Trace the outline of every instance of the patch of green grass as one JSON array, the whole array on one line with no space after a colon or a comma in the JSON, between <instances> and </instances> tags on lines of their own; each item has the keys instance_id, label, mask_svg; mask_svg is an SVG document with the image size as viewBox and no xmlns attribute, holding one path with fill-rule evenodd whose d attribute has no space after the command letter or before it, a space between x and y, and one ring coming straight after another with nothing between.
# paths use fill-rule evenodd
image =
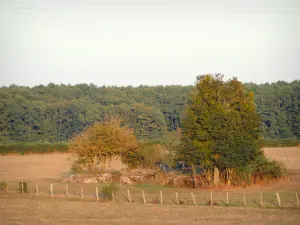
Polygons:
<instances>
[{"instance_id":1,"label":"patch of green grass","mask_svg":"<svg viewBox=\"0 0 300 225\"><path fill-rule=\"evenodd\" d=\"M101 192L100 196L102 200L110 200L112 199L112 195L113 191L115 193L119 190L119 186L117 184L113 183L106 183L101 186Z\"/></svg>"},{"instance_id":2,"label":"patch of green grass","mask_svg":"<svg viewBox=\"0 0 300 225\"><path fill-rule=\"evenodd\" d=\"M8 183L3 181L0 181L0 190L4 190L3 191L7 189L8 185Z\"/></svg>"}]
</instances>

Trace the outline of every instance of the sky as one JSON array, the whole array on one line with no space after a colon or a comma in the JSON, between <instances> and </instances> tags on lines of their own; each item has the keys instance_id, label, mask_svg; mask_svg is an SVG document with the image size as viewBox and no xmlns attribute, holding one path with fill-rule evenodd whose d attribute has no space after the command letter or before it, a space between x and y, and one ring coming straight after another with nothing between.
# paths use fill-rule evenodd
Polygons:
<instances>
[{"instance_id":1,"label":"sky","mask_svg":"<svg viewBox=\"0 0 300 225\"><path fill-rule=\"evenodd\" d=\"M98 85L134 86L141 85L168 85L172 84L193 85L197 75L211 73L223 73L226 79L236 77L243 82L265 83L281 80L290 81L300 78L300 0L206 0L193 1L189 0L51 0L0 0L0 86L17 85L31 86L50 83L65 84L92 83Z\"/></svg>"}]
</instances>

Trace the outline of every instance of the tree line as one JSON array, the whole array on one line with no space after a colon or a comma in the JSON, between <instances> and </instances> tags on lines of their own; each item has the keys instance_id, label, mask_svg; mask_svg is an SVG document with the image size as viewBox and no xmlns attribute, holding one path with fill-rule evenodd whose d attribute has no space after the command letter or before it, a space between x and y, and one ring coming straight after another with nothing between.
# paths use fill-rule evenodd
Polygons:
<instances>
[{"instance_id":1,"label":"tree line","mask_svg":"<svg viewBox=\"0 0 300 225\"><path fill-rule=\"evenodd\" d=\"M96 122L100 122L111 116L121 116L122 122L134 130L134 133L138 140L148 142L161 142L171 132L182 128L182 114L189 101L189 96L198 92L195 86L186 86L174 85L168 86L108 87L104 86L100 87L93 84L61 85L51 83L46 86L42 85L30 87L12 85L0 88L0 144L19 143L54 143L67 141ZM262 118L261 124L263 136L265 140L280 139L300 139L300 81L296 80L290 83L281 81L274 83L257 84L251 83L244 84L245 89L254 93L255 104L257 112Z\"/></svg>"}]
</instances>

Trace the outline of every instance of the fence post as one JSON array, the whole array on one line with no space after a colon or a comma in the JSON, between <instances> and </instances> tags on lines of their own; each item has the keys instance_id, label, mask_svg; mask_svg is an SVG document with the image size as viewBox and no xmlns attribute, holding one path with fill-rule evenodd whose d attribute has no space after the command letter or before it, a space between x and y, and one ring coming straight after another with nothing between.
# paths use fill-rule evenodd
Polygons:
<instances>
[{"instance_id":1,"label":"fence post","mask_svg":"<svg viewBox=\"0 0 300 225\"><path fill-rule=\"evenodd\" d=\"M277 197L278 207L281 208L281 205L280 196L278 192L276 194Z\"/></svg>"},{"instance_id":2,"label":"fence post","mask_svg":"<svg viewBox=\"0 0 300 225\"><path fill-rule=\"evenodd\" d=\"M210 205L213 206L213 192L211 191L210 199L211 199Z\"/></svg>"},{"instance_id":3,"label":"fence post","mask_svg":"<svg viewBox=\"0 0 300 225\"><path fill-rule=\"evenodd\" d=\"M191 196L193 200L193 205L196 205L196 201L194 196L193 193L194 192L191 192Z\"/></svg>"},{"instance_id":4,"label":"fence post","mask_svg":"<svg viewBox=\"0 0 300 225\"><path fill-rule=\"evenodd\" d=\"M176 192L176 201L177 205L179 205L179 201L178 192Z\"/></svg>"},{"instance_id":5,"label":"fence post","mask_svg":"<svg viewBox=\"0 0 300 225\"><path fill-rule=\"evenodd\" d=\"M145 198L144 191L142 190L143 203L146 204L146 199Z\"/></svg>"},{"instance_id":6,"label":"fence post","mask_svg":"<svg viewBox=\"0 0 300 225\"><path fill-rule=\"evenodd\" d=\"M36 183L36 196L40 195L39 194L39 190L38 183Z\"/></svg>"},{"instance_id":7,"label":"fence post","mask_svg":"<svg viewBox=\"0 0 300 225\"><path fill-rule=\"evenodd\" d=\"M300 207L299 198L297 192L295 193L296 199L296 200L298 208Z\"/></svg>"},{"instance_id":8,"label":"fence post","mask_svg":"<svg viewBox=\"0 0 300 225\"><path fill-rule=\"evenodd\" d=\"M162 206L163 202L163 198L162 191L160 191L160 203Z\"/></svg>"},{"instance_id":9,"label":"fence post","mask_svg":"<svg viewBox=\"0 0 300 225\"><path fill-rule=\"evenodd\" d=\"M262 191L260 194L260 207L263 207L263 200Z\"/></svg>"},{"instance_id":10,"label":"fence post","mask_svg":"<svg viewBox=\"0 0 300 225\"><path fill-rule=\"evenodd\" d=\"M65 187L65 195L67 199L68 197L68 184L66 184Z\"/></svg>"},{"instance_id":11,"label":"fence post","mask_svg":"<svg viewBox=\"0 0 300 225\"><path fill-rule=\"evenodd\" d=\"M83 186L81 184L81 189L80 196L82 200L83 198Z\"/></svg>"},{"instance_id":12,"label":"fence post","mask_svg":"<svg viewBox=\"0 0 300 225\"><path fill-rule=\"evenodd\" d=\"M114 204L115 202L115 197L113 191L112 193L112 200Z\"/></svg>"},{"instance_id":13,"label":"fence post","mask_svg":"<svg viewBox=\"0 0 300 225\"><path fill-rule=\"evenodd\" d=\"M50 195L52 198L53 194L53 184L51 182L50 187Z\"/></svg>"},{"instance_id":14,"label":"fence post","mask_svg":"<svg viewBox=\"0 0 300 225\"><path fill-rule=\"evenodd\" d=\"M129 189L127 189L127 191L129 203L131 203L131 198Z\"/></svg>"},{"instance_id":15,"label":"fence post","mask_svg":"<svg viewBox=\"0 0 300 225\"><path fill-rule=\"evenodd\" d=\"M227 191L226 196L226 203L228 207L229 204L229 193Z\"/></svg>"},{"instance_id":16,"label":"fence post","mask_svg":"<svg viewBox=\"0 0 300 225\"><path fill-rule=\"evenodd\" d=\"M246 207L246 194L244 192L243 197L244 207Z\"/></svg>"},{"instance_id":17,"label":"fence post","mask_svg":"<svg viewBox=\"0 0 300 225\"><path fill-rule=\"evenodd\" d=\"M21 183L21 194L23 194L24 185L23 184L23 180Z\"/></svg>"},{"instance_id":18,"label":"fence post","mask_svg":"<svg viewBox=\"0 0 300 225\"><path fill-rule=\"evenodd\" d=\"M98 191L98 187L96 185L96 199L99 203L99 196Z\"/></svg>"},{"instance_id":19,"label":"fence post","mask_svg":"<svg viewBox=\"0 0 300 225\"><path fill-rule=\"evenodd\" d=\"M7 174L5 171L4 175L4 179L6 191L8 194L8 185L7 178Z\"/></svg>"}]
</instances>

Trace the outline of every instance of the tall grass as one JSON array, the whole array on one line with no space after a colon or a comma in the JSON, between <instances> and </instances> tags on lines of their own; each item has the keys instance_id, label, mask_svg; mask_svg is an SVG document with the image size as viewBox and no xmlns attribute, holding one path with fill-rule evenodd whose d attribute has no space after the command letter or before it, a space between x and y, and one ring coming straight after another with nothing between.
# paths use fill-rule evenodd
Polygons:
<instances>
[{"instance_id":1,"label":"tall grass","mask_svg":"<svg viewBox=\"0 0 300 225\"><path fill-rule=\"evenodd\" d=\"M119 189L119 186L115 183L105 183L107 184L103 184L101 188L101 199L104 200L111 200L112 198L112 193L116 193Z\"/></svg>"}]
</instances>

